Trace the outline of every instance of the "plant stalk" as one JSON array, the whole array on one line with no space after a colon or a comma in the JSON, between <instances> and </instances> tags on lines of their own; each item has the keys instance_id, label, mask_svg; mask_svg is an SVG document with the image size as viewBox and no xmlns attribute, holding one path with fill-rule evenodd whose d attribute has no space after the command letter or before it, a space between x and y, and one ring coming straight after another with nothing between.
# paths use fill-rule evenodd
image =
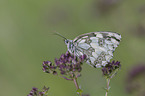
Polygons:
<instances>
[{"instance_id":1,"label":"plant stalk","mask_svg":"<svg viewBox=\"0 0 145 96\"><path fill-rule=\"evenodd\" d=\"M105 96L107 96L110 88L109 83L110 85L110 79L106 79L107 83L107 87Z\"/></svg>"},{"instance_id":2,"label":"plant stalk","mask_svg":"<svg viewBox=\"0 0 145 96\"><path fill-rule=\"evenodd\" d=\"M73 80L77 90L80 89L77 81L77 78L74 78ZM82 95L79 91L79 96L83 96Z\"/></svg>"}]
</instances>

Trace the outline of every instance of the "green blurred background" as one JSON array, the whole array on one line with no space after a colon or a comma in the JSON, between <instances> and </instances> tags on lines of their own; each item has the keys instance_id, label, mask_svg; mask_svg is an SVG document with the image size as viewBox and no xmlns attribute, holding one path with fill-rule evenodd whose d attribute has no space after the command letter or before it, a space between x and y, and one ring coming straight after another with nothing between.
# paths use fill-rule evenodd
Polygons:
<instances>
[{"instance_id":1,"label":"green blurred background","mask_svg":"<svg viewBox=\"0 0 145 96\"><path fill-rule=\"evenodd\" d=\"M52 74L47 74L42 71L42 61L47 60L54 61L54 57L59 57L63 53L65 53L67 49L64 43L63 39L57 36L53 35L54 31L58 32L64 36L69 39L73 39L77 36L85 33L99 31L111 31L119 33L122 35L122 40L119 46L114 53L114 60L119 60L122 65L122 69L118 73L111 81L111 88L108 96L135 96L135 95L127 93L125 89L126 84L125 81L127 74L128 70L133 66L145 61L145 20L145 0L0 0L0 96L26 96L30 91L32 87L38 87L40 90L44 85L50 87L49 96L77 96L75 87L73 82L65 80L56 76L50 75ZM78 80L80 85L84 92L90 94L92 96L104 96L106 91L102 89L106 86L106 82L102 75L101 71L90 66L85 63L83 67L82 76Z\"/></svg>"}]
</instances>

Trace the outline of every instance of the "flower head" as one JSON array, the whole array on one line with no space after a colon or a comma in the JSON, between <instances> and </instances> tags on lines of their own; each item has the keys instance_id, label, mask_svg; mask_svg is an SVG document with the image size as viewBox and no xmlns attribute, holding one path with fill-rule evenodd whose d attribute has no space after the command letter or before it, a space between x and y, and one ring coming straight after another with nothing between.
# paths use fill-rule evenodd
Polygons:
<instances>
[{"instance_id":1,"label":"flower head","mask_svg":"<svg viewBox=\"0 0 145 96\"><path fill-rule=\"evenodd\" d=\"M43 69L42 69L44 72L49 73L57 74L56 70L55 72L56 66L53 65L52 62L48 61L44 61L42 65L43 65Z\"/></svg>"},{"instance_id":2,"label":"flower head","mask_svg":"<svg viewBox=\"0 0 145 96\"><path fill-rule=\"evenodd\" d=\"M67 54L62 54L60 58L59 59L55 59L56 66L58 67L61 72L61 74L67 74L67 72L76 72L74 71L80 72L82 68L81 69L81 65L83 62L85 58L86 60L86 55L83 55L79 57L79 58L72 55L71 56L69 52L65 53Z\"/></svg>"},{"instance_id":3,"label":"flower head","mask_svg":"<svg viewBox=\"0 0 145 96\"><path fill-rule=\"evenodd\" d=\"M111 62L107 62L109 63L105 65L102 69L103 75L107 77L108 78L112 78L115 74L117 71L121 66L120 62L116 61L118 62L113 61Z\"/></svg>"},{"instance_id":4,"label":"flower head","mask_svg":"<svg viewBox=\"0 0 145 96\"><path fill-rule=\"evenodd\" d=\"M67 80L73 80L71 79L75 77L76 78L82 75L80 73L82 69L82 65L86 58L86 55L84 55L77 57L73 55L68 52L65 52L67 53L61 55L59 59L56 58L55 60L55 64L54 65L49 61L44 61L43 64L43 71L47 73L50 73L57 74L58 72L57 73L55 69L58 68L58 71L59 69L61 76L62 74L64 79L65 78Z\"/></svg>"},{"instance_id":5,"label":"flower head","mask_svg":"<svg viewBox=\"0 0 145 96\"><path fill-rule=\"evenodd\" d=\"M29 95L26 96L34 96L38 93L38 89L34 87L33 87L29 94Z\"/></svg>"},{"instance_id":6,"label":"flower head","mask_svg":"<svg viewBox=\"0 0 145 96\"><path fill-rule=\"evenodd\" d=\"M26 96L47 96L47 93L49 88L47 88L44 86L42 90L43 91L38 91L38 88L33 87L29 94Z\"/></svg>"}]
</instances>

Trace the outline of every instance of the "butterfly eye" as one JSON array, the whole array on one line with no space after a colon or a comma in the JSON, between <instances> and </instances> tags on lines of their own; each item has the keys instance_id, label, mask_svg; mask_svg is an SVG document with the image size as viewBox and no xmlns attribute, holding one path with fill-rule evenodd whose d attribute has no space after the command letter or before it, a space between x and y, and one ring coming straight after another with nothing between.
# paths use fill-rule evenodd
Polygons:
<instances>
[{"instance_id":1,"label":"butterfly eye","mask_svg":"<svg viewBox=\"0 0 145 96\"><path fill-rule=\"evenodd\" d=\"M67 45L69 41L67 40L65 40L65 42Z\"/></svg>"}]
</instances>

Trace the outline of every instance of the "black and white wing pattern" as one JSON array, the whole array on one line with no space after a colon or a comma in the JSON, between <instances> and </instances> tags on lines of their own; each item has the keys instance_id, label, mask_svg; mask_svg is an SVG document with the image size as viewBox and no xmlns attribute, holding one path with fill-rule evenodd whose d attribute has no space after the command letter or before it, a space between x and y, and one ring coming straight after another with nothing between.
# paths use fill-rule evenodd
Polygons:
<instances>
[{"instance_id":1,"label":"black and white wing pattern","mask_svg":"<svg viewBox=\"0 0 145 96\"><path fill-rule=\"evenodd\" d=\"M86 54L87 55L87 59L86 63L87 63L94 67L98 68L102 66L105 66L110 60L113 56L113 53L118 46L120 42L121 36L120 34L112 32L90 32L92 33L87 33L79 36L74 39L73 42L73 43L75 47L75 55L79 56L83 54Z\"/></svg>"}]
</instances>

